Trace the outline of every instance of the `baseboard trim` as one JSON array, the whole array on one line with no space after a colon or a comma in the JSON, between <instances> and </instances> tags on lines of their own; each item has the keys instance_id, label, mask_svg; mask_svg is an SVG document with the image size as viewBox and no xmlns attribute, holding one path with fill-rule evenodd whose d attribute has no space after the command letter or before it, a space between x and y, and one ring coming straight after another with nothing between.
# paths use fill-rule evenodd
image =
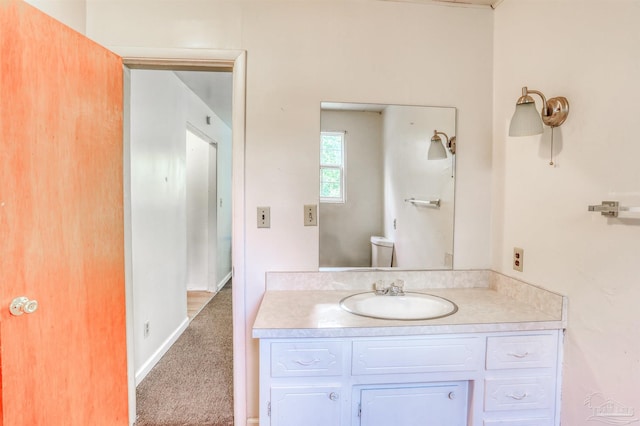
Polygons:
<instances>
[{"instance_id":1,"label":"baseboard trim","mask_svg":"<svg viewBox=\"0 0 640 426\"><path fill-rule=\"evenodd\" d=\"M162 357L176 341L185 330L189 324L189 319L185 318L181 324L177 328L162 344L153 354L135 373L135 385L137 386L146 376Z\"/></svg>"},{"instance_id":2,"label":"baseboard trim","mask_svg":"<svg viewBox=\"0 0 640 426\"><path fill-rule=\"evenodd\" d=\"M221 290L229 281L232 277L232 273L230 271L217 285L215 292L217 292Z\"/></svg>"}]
</instances>

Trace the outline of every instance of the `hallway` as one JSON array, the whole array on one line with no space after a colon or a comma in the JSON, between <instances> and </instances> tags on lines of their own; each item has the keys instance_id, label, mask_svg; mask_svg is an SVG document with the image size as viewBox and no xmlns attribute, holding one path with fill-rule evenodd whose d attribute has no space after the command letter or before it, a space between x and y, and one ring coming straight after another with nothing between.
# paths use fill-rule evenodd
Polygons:
<instances>
[{"instance_id":1,"label":"hallway","mask_svg":"<svg viewBox=\"0 0 640 426\"><path fill-rule=\"evenodd\" d=\"M232 283L228 282L213 298L191 322L185 331L147 376L137 387L137 426L228 426L233 425L232 321L231 306Z\"/></svg>"}]
</instances>

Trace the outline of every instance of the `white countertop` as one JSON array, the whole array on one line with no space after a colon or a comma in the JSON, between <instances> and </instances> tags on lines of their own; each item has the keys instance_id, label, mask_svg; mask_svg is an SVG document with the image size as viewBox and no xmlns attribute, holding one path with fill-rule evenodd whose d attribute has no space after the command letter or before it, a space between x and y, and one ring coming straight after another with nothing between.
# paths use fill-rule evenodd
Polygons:
<instances>
[{"instance_id":1,"label":"white countertop","mask_svg":"<svg viewBox=\"0 0 640 426\"><path fill-rule=\"evenodd\" d=\"M529 303L526 298L514 298L510 294L490 288L481 288L452 288L422 289L418 291L447 298L457 304L458 310L455 314L441 318L429 320L386 320L370 318L352 314L343 310L339 305L340 299L363 290L269 290L265 293L254 324L253 338L331 337L387 336L479 332L486 332L561 329L566 325L563 307L559 310L540 309L537 303Z\"/></svg>"}]
</instances>

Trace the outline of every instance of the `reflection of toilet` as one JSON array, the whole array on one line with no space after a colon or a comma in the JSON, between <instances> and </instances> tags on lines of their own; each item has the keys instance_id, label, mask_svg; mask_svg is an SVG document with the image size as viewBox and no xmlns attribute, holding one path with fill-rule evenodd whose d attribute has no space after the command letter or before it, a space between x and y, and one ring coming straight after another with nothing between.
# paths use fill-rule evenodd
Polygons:
<instances>
[{"instance_id":1,"label":"reflection of toilet","mask_svg":"<svg viewBox=\"0 0 640 426\"><path fill-rule=\"evenodd\" d=\"M384 237L378 236L371 236L371 245L372 261L371 266L376 267L389 267L391 266L394 243L390 240Z\"/></svg>"}]
</instances>

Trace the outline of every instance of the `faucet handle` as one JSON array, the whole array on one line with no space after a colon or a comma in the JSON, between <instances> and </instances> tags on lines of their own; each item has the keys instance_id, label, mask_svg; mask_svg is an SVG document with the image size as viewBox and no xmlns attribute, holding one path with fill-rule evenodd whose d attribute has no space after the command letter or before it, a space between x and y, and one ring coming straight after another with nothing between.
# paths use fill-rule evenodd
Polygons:
<instances>
[{"instance_id":1,"label":"faucet handle","mask_svg":"<svg viewBox=\"0 0 640 426\"><path fill-rule=\"evenodd\" d=\"M384 281L383 280L379 280L374 283L373 282L374 291L376 295L382 295L386 294L389 290L389 288L385 287Z\"/></svg>"},{"instance_id":2,"label":"faucet handle","mask_svg":"<svg viewBox=\"0 0 640 426\"><path fill-rule=\"evenodd\" d=\"M403 296L404 294L403 287L404 289L404 281L400 279L396 279L391 286L389 291L392 296Z\"/></svg>"}]
</instances>

